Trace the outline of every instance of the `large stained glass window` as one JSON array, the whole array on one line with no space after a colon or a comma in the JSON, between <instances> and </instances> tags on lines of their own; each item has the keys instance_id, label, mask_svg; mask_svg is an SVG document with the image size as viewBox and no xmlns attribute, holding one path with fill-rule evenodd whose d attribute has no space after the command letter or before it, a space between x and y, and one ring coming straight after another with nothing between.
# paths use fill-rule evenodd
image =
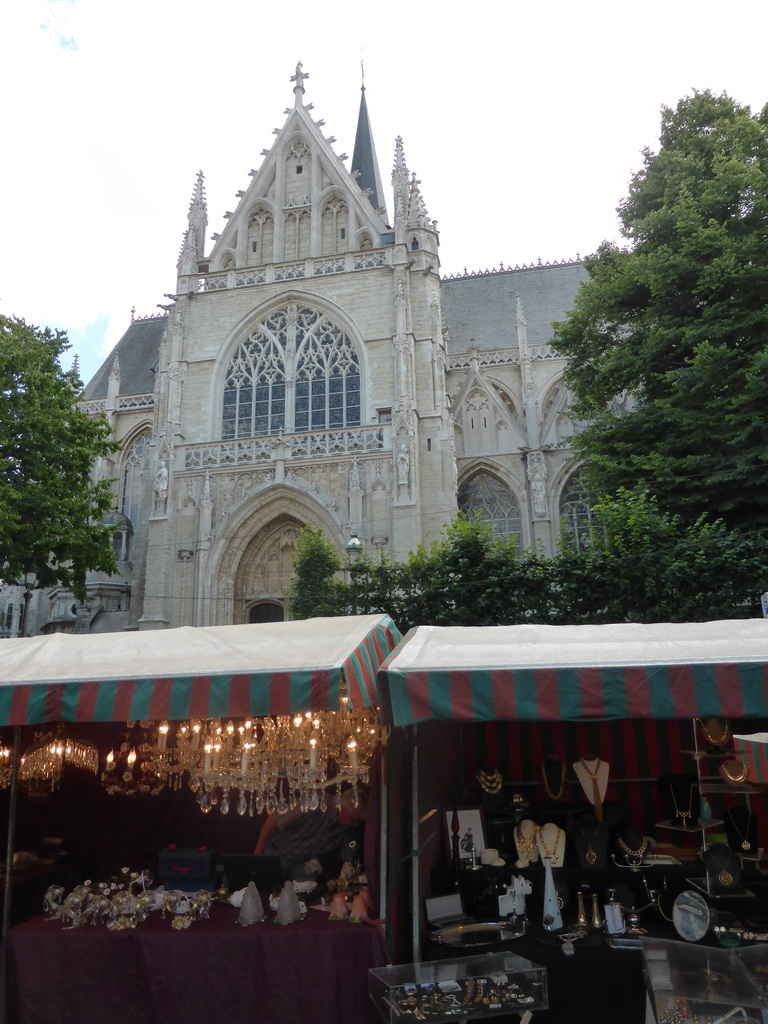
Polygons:
<instances>
[{"instance_id":1,"label":"large stained glass window","mask_svg":"<svg viewBox=\"0 0 768 1024\"><path fill-rule=\"evenodd\" d=\"M270 315L239 345L228 366L223 395L222 435L224 439L249 437L286 431L315 431L357 426L361 423L359 358L353 344L341 328L325 315L306 307L289 306Z\"/></svg>"}]
</instances>

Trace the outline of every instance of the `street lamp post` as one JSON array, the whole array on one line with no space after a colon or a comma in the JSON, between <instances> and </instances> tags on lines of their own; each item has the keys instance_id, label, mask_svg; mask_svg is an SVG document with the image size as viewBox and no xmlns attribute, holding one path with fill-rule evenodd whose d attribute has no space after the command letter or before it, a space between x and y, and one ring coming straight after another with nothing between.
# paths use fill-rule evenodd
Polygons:
<instances>
[{"instance_id":1,"label":"street lamp post","mask_svg":"<svg viewBox=\"0 0 768 1024\"><path fill-rule=\"evenodd\" d=\"M354 583L355 564L363 550L364 544L362 540L358 537L357 533L353 531L345 547L348 559L348 567L350 586ZM352 613L357 615L357 606L353 595Z\"/></svg>"}]
</instances>

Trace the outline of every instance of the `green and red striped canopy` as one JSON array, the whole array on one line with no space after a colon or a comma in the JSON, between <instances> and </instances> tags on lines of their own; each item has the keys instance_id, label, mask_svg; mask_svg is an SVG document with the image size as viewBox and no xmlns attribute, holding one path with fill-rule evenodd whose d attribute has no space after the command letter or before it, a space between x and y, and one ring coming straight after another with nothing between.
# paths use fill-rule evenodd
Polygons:
<instances>
[{"instance_id":1,"label":"green and red striped canopy","mask_svg":"<svg viewBox=\"0 0 768 1024\"><path fill-rule=\"evenodd\" d=\"M410 631L383 663L377 678L383 718L398 727L433 719L480 722L497 720L566 721L641 718L670 719L699 716L768 717L768 620L749 619L697 623L623 624L570 626L418 627Z\"/></svg>"},{"instance_id":2,"label":"green and red striped canopy","mask_svg":"<svg viewBox=\"0 0 768 1024\"><path fill-rule=\"evenodd\" d=\"M244 717L338 709L343 683L353 708L377 704L375 682L377 667L401 636L388 616L372 615L312 619L273 623L79 635L58 633L51 636L0 640L0 725L22 725L56 721L83 722Z\"/></svg>"}]
</instances>

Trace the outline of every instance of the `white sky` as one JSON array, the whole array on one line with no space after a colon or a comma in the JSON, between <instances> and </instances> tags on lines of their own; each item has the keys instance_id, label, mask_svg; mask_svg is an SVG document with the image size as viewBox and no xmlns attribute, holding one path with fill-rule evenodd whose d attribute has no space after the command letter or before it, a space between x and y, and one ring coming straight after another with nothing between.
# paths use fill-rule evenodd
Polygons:
<instances>
[{"instance_id":1,"label":"white sky","mask_svg":"<svg viewBox=\"0 0 768 1024\"><path fill-rule=\"evenodd\" d=\"M210 233L222 231L224 210L235 210L235 191L246 188L293 99L290 77L300 59L309 75L305 94L338 152L352 154L360 93L360 60L365 62L366 94L390 217L392 212L390 177L395 136L402 135L409 168L417 173L429 214L439 222L443 274L583 255L617 233L615 210L645 146L656 147L661 104L672 105L695 88L725 91L757 112L768 102L765 49L768 26L767 0L646 0L645 4L606 0L453 3L424 0L412 5L306 0L271 4L229 0L7 0L0 13L3 156L0 160L0 313L67 330L86 382L136 315L152 314L175 286L175 267L196 172L205 171Z\"/></svg>"}]
</instances>

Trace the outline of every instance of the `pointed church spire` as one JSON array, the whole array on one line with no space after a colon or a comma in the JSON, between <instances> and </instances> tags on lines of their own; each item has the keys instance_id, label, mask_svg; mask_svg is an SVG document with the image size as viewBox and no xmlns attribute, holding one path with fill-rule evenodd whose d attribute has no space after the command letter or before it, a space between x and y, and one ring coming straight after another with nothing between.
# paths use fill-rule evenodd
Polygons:
<instances>
[{"instance_id":1,"label":"pointed church spire","mask_svg":"<svg viewBox=\"0 0 768 1024\"><path fill-rule=\"evenodd\" d=\"M207 229L207 207L204 184L204 176L202 170L198 173L188 213L188 228L184 242L184 249L189 253L193 238L195 249L195 259L203 257L205 246L205 233ZM187 271L187 273L196 273L196 269Z\"/></svg>"},{"instance_id":2,"label":"pointed church spire","mask_svg":"<svg viewBox=\"0 0 768 1024\"><path fill-rule=\"evenodd\" d=\"M407 219L409 204L409 172L405 159L402 138L398 135L396 142L395 159L392 174L392 182L394 194L394 225L396 233L396 241L400 243L404 241L404 234L407 223Z\"/></svg>"},{"instance_id":3,"label":"pointed church spire","mask_svg":"<svg viewBox=\"0 0 768 1024\"><path fill-rule=\"evenodd\" d=\"M361 87L361 98L355 142L351 168L352 173L358 172L357 182L362 190L367 192L370 203L376 212L385 207L385 201L367 108L363 72L363 83Z\"/></svg>"},{"instance_id":4,"label":"pointed church spire","mask_svg":"<svg viewBox=\"0 0 768 1024\"><path fill-rule=\"evenodd\" d=\"M409 208L408 213L408 225L412 227L417 226L432 229L433 223L428 215L424 201L419 188L421 182L417 179L414 171L410 184Z\"/></svg>"}]
</instances>

